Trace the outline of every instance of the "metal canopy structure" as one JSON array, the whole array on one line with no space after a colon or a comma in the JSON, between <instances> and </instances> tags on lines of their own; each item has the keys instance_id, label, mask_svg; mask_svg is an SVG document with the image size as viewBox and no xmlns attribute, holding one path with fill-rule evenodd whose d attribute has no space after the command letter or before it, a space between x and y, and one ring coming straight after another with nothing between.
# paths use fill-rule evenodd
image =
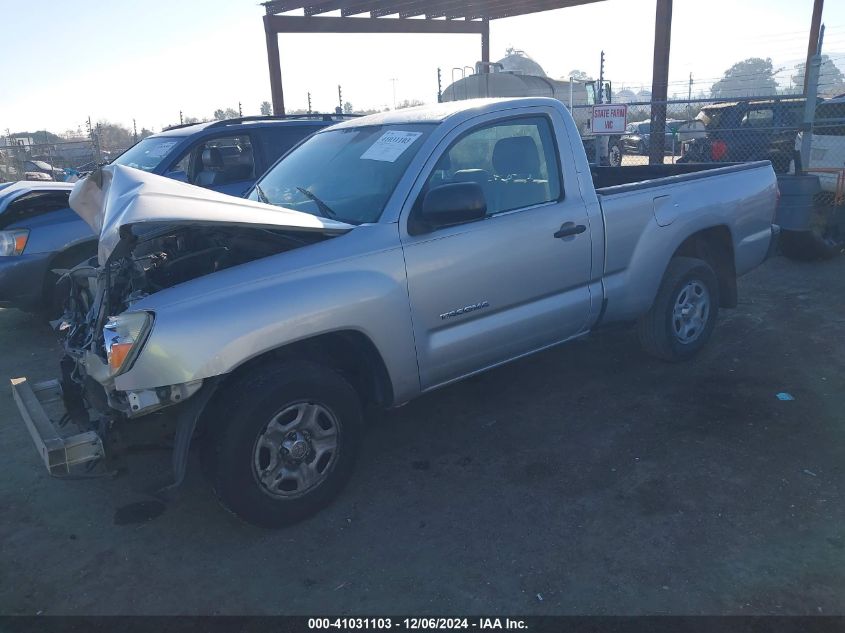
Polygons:
<instances>
[{"instance_id":1,"label":"metal canopy structure","mask_svg":"<svg viewBox=\"0 0 845 633\"><path fill-rule=\"evenodd\" d=\"M312 0L308 2L300 2L284 0L273 0L264 3L268 15L303 9L305 16L309 17L339 10L342 17L360 16L367 13L370 18L397 16L401 19L420 17L427 19L438 19L489 20L587 4L602 0L407 0Z\"/></svg>"},{"instance_id":2,"label":"metal canopy structure","mask_svg":"<svg viewBox=\"0 0 845 633\"><path fill-rule=\"evenodd\" d=\"M273 108L275 114L284 114L285 110L279 53L278 36L282 33L385 33L477 34L481 36L481 62L489 62L489 21L514 16L593 3L603 0L312 0L304 2L293 0L271 0L264 3L266 11L264 21ZM340 15L323 15L340 11Z\"/></svg>"},{"instance_id":3,"label":"metal canopy structure","mask_svg":"<svg viewBox=\"0 0 845 633\"><path fill-rule=\"evenodd\" d=\"M388 33L477 34L481 36L481 52L482 70L486 73L489 61L489 22L493 20L595 3L603 0L309 0L304 2L295 0L270 0L263 3L266 10L264 21L273 108L275 114L283 115L285 111L278 37L282 33ZM668 83L669 50L673 0L656 0L656 22L654 48L653 91L654 98L665 102ZM651 150L651 161L662 163L663 135L655 135ZM662 128L665 115L665 104L653 111L652 124Z\"/></svg>"}]
</instances>

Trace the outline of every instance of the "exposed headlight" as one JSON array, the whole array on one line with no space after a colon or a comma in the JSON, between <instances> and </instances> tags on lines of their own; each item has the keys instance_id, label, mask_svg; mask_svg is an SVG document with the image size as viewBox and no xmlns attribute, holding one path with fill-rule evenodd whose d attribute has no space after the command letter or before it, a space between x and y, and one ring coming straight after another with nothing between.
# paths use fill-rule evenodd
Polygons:
<instances>
[{"instance_id":1,"label":"exposed headlight","mask_svg":"<svg viewBox=\"0 0 845 633\"><path fill-rule=\"evenodd\" d=\"M29 232L27 229L19 229L15 230L0 231L0 256L13 256L22 254L27 243Z\"/></svg>"},{"instance_id":2,"label":"exposed headlight","mask_svg":"<svg viewBox=\"0 0 845 633\"><path fill-rule=\"evenodd\" d=\"M131 368L132 364L142 348L152 326L152 314L145 312L128 312L115 317L110 317L104 328L104 342L110 370L113 376L124 372Z\"/></svg>"}]
</instances>

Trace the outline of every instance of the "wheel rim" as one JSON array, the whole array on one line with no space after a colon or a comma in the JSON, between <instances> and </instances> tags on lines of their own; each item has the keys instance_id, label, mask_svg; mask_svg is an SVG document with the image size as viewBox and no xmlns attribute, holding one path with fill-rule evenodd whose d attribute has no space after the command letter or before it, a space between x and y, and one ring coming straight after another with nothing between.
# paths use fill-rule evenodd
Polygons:
<instances>
[{"instance_id":1,"label":"wheel rim","mask_svg":"<svg viewBox=\"0 0 845 633\"><path fill-rule=\"evenodd\" d=\"M339 452L340 425L337 419L328 408L318 403L303 402L288 406L273 417L258 436L253 449L253 472L263 492L275 497L289 498L301 496L319 486L329 475L337 461Z\"/></svg>"},{"instance_id":2,"label":"wheel rim","mask_svg":"<svg viewBox=\"0 0 845 633\"><path fill-rule=\"evenodd\" d=\"M620 166L621 162L621 151L618 145L613 145L609 151L609 161L610 165L615 167Z\"/></svg>"},{"instance_id":3,"label":"wheel rim","mask_svg":"<svg viewBox=\"0 0 845 633\"><path fill-rule=\"evenodd\" d=\"M682 344L691 344L700 338L706 327L710 315L711 301L710 294L705 284L698 280L691 280L684 285L678 293L673 305L672 326L675 337Z\"/></svg>"}]
</instances>

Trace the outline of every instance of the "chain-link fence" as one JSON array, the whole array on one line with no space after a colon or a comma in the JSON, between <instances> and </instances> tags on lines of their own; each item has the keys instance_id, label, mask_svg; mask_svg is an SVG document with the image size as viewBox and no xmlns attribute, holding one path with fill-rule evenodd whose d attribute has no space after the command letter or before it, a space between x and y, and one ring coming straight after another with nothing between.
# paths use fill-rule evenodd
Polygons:
<instances>
[{"instance_id":1,"label":"chain-link fence","mask_svg":"<svg viewBox=\"0 0 845 633\"><path fill-rule=\"evenodd\" d=\"M819 175L822 192L819 197L826 205L845 205L845 95L828 99L818 99L815 106L806 111L806 99L792 95L725 100L696 99L685 101L628 103L628 123L624 134L609 137L607 149L603 151L602 160L604 164L627 166L649 164L652 146L660 133L652 127L652 110L658 105L666 107L666 121L662 131L664 149L663 163L730 163L770 160L777 174L793 173L797 170ZM575 106L572 111L576 121L589 118L592 106ZM812 121L809 143L803 143L805 120L808 114ZM585 146L594 162L592 139L587 131Z\"/></svg>"},{"instance_id":2,"label":"chain-link fence","mask_svg":"<svg viewBox=\"0 0 845 633\"><path fill-rule=\"evenodd\" d=\"M88 138L71 139L54 142L34 142L33 138L19 135L0 138L0 182L21 180L66 181L73 181L80 175L91 171L100 163L107 161L123 152L126 147L106 147Z\"/></svg>"},{"instance_id":3,"label":"chain-link fence","mask_svg":"<svg viewBox=\"0 0 845 633\"><path fill-rule=\"evenodd\" d=\"M687 162L744 162L758 160L771 160L777 172L789 171L804 116L804 99L791 96L716 101L699 99L686 101L628 103L628 123L624 135L610 137L607 154L611 165L619 164L623 166L648 164L653 145L663 139L664 163ZM655 130L652 125L652 110L659 105L665 107L665 124L662 130ZM576 113L580 109L589 110L592 106L575 106L575 118L589 116Z\"/></svg>"}]
</instances>

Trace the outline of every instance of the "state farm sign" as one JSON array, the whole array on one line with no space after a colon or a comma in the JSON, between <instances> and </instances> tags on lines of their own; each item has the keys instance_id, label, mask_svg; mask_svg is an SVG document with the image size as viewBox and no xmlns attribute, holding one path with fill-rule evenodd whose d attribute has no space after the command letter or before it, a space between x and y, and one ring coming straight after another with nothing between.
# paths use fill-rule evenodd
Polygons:
<instances>
[{"instance_id":1,"label":"state farm sign","mask_svg":"<svg viewBox=\"0 0 845 633\"><path fill-rule=\"evenodd\" d=\"M602 104L604 105L594 105L592 115L592 130L594 134L599 134L614 135L624 133L626 127L627 113L627 105Z\"/></svg>"}]
</instances>

